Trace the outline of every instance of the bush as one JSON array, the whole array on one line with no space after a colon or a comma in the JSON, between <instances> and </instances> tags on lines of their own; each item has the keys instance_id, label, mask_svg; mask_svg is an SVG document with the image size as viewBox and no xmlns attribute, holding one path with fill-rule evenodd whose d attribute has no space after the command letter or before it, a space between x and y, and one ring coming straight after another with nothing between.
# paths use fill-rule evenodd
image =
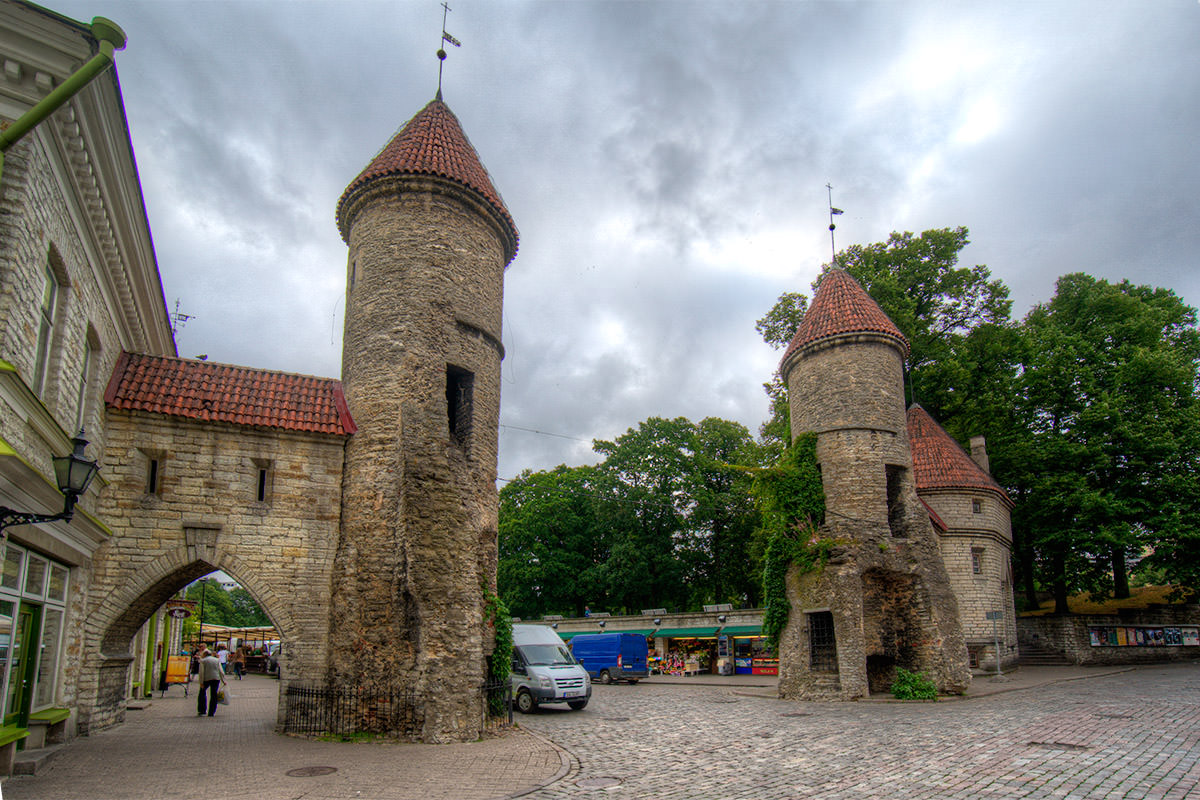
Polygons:
<instances>
[{"instance_id":1,"label":"bush","mask_svg":"<svg viewBox=\"0 0 1200 800\"><path fill-rule=\"evenodd\" d=\"M911 673L903 668L897 667L895 680L891 687L891 692L895 698L903 700L937 700L937 688L933 681L921 673Z\"/></svg>"}]
</instances>

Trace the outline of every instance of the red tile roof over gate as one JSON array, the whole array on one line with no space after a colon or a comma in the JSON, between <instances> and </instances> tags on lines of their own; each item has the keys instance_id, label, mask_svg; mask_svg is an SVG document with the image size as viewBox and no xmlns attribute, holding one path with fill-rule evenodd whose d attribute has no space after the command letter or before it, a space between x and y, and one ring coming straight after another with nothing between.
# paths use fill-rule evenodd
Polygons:
<instances>
[{"instance_id":1,"label":"red tile roof over gate","mask_svg":"<svg viewBox=\"0 0 1200 800\"><path fill-rule=\"evenodd\" d=\"M341 228L343 205L354 191L373 180L387 175L414 174L439 176L457 182L479 193L501 216L510 228L514 243L518 240L518 233L509 213L476 151L467 138L457 118L440 97L430 102L405 125L349 185L338 202L337 217ZM348 230L341 229L343 238L347 240Z\"/></svg>"},{"instance_id":2,"label":"red tile roof over gate","mask_svg":"<svg viewBox=\"0 0 1200 800\"><path fill-rule=\"evenodd\" d=\"M907 411L907 427L914 470L914 480L918 491L929 489L962 489L990 491L1011 502L1003 488L968 455L962 448L920 405L915 404Z\"/></svg>"},{"instance_id":3,"label":"red tile roof over gate","mask_svg":"<svg viewBox=\"0 0 1200 800\"><path fill-rule=\"evenodd\" d=\"M849 273L841 269L833 269L828 272L822 280L781 362L785 363L794 352L816 341L843 334L873 332L889 335L900 341L906 354L908 347L907 340L888 316Z\"/></svg>"},{"instance_id":4,"label":"red tile roof over gate","mask_svg":"<svg viewBox=\"0 0 1200 800\"><path fill-rule=\"evenodd\" d=\"M105 404L116 409L155 413L195 420L338 435L353 434L357 429L349 413L340 382L332 379L263 370L194 360L126 353L121 353L105 394Z\"/></svg>"}]
</instances>

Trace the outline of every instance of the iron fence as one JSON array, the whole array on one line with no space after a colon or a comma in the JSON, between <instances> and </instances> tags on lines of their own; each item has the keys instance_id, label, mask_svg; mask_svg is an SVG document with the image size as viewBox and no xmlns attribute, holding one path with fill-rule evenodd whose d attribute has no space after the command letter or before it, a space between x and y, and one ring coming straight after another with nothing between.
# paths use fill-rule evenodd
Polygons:
<instances>
[{"instance_id":1,"label":"iron fence","mask_svg":"<svg viewBox=\"0 0 1200 800\"><path fill-rule=\"evenodd\" d=\"M352 738L357 736L394 738L410 740L419 738L423 717L412 688L362 686L348 687L332 687L291 684L286 687L284 732L290 734ZM480 686L475 703L479 711L479 735L509 727L513 724L511 685L507 682Z\"/></svg>"}]
</instances>

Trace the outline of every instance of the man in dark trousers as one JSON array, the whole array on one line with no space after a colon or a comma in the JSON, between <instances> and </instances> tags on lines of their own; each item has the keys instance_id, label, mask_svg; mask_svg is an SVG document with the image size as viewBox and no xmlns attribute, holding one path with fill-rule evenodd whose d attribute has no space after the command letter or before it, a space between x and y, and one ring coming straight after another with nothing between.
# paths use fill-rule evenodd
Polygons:
<instances>
[{"instance_id":1,"label":"man in dark trousers","mask_svg":"<svg viewBox=\"0 0 1200 800\"><path fill-rule=\"evenodd\" d=\"M223 671L219 660L215 654L205 648L201 651L199 665L199 673L200 689L198 693L197 708L197 715L202 716L206 714L210 717L214 716L218 702L217 696L219 688L225 683ZM206 693L208 696L206 713Z\"/></svg>"}]
</instances>

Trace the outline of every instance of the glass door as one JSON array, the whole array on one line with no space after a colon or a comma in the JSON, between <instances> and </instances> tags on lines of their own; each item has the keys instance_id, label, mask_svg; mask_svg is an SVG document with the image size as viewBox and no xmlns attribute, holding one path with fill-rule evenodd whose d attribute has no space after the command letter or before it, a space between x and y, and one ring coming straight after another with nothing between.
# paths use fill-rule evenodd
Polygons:
<instances>
[{"instance_id":1,"label":"glass door","mask_svg":"<svg viewBox=\"0 0 1200 800\"><path fill-rule=\"evenodd\" d=\"M13 620L12 639L9 661L8 687L6 696L4 724L26 727L31 704L34 674L38 653L38 631L41 607L22 602L18 609L17 617Z\"/></svg>"}]
</instances>

